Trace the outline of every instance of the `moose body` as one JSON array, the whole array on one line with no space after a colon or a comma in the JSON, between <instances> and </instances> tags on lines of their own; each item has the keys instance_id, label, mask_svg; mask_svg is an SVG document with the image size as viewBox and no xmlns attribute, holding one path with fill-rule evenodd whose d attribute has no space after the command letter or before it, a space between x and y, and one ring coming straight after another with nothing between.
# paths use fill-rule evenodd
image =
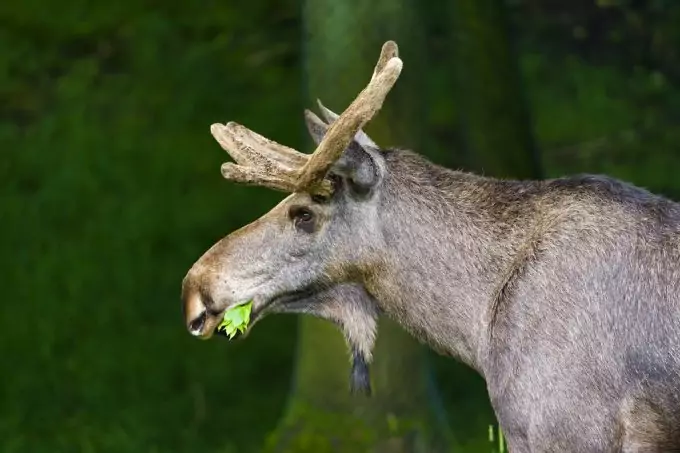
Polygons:
<instances>
[{"instance_id":1,"label":"moose body","mask_svg":"<svg viewBox=\"0 0 680 453\"><path fill-rule=\"evenodd\" d=\"M422 342L471 366L484 377L495 412L512 452L680 452L680 204L608 177L586 175L542 181L500 180L442 168L411 152L381 149L360 129L371 115L352 123L353 105L339 117L322 107L328 124L308 112L307 125L319 148L311 157L283 147L233 123L213 127L213 134L245 169L227 163L222 172L230 179L294 192L265 216L218 242L195 263L183 281L183 302L188 329L196 336L210 337L225 310L245 300L253 299L253 324L270 312L307 313L333 321L342 328L354 358L353 384L365 387L365 367L370 363L378 313L391 317ZM336 153L319 168L307 168L335 140ZM377 79L392 66L385 46L373 77Z\"/></svg>"},{"instance_id":2,"label":"moose body","mask_svg":"<svg viewBox=\"0 0 680 453\"><path fill-rule=\"evenodd\" d=\"M605 177L587 175L539 182L504 181L445 170L407 152L384 153L389 176L383 185L382 224L386 244L383 271L365 284L367 289L379 302L382 309L421 340L473 367L485 378L492 403L513 452L587 452L680 451L680 205L624 183Z\"/></svg>"}]
</instances>

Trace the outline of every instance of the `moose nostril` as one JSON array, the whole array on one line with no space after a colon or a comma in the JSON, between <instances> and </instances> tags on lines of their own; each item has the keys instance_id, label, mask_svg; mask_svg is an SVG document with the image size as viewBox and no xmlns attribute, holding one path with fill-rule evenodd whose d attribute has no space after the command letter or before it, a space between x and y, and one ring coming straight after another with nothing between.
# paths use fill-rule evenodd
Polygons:
<instances>
[{"instance_id":1,"label":"moose nostril","mask_svg":"<svg viewBox=\"0 0 680 453\"><path fill-rule=\"evenodd\" d=\"M192 333L200 333L204 326L206 321L207 315L205 310L204 309L199 316L189 323L189 328Z\"/></svg>"}]
</instances>

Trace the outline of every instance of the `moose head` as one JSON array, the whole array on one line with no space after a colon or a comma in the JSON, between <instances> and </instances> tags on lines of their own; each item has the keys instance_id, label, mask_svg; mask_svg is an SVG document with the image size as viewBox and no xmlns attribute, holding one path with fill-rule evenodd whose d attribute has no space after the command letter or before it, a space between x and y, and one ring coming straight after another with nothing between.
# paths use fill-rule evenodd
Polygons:
<instances>
[{"instance_id":1,"label":"moose head","mask_svg":"<svg viewBox=\"0 0 680 453\"><path fill-rule=\"evenodd\" d=\"M367 367L375 340L378 306L365 288L365 283L383 264L381 251L386 245L378 224L382 182L386 170L381 150L361 129L379 111L386 96L396 81L402 68L396 44L390 41L384 44L371 81L344 113L337 115L318 102L326 123L309 110L305 112L307 127L317 146L313 154L304 154L269 140L234 122L211 125L211 133L236 162L222 164L224 178L240 183L263 186L291 194L260 219L232 233L214 245L194 264L184 279L182 293L187 327L191 334L203 338L211 338L227 309L246 301L253 300L250 328L268 313L306 313L332 321L341 326L352 353L354 366L352 388L368 391Z\"/></svg>"}]
</instances>

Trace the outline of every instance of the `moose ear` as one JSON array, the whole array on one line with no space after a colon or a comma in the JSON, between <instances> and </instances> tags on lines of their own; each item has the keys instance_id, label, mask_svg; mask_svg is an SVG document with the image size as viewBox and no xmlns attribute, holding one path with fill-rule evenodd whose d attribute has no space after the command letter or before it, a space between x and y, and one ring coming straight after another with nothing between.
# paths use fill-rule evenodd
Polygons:
<instances>
[{"instance_id":1,"label":"moose ear","mask_svg":"<svg viewBox=\"0 0 680 453\"><path fill-rule=\"evenodd\" d=\"M376 161L375 151L363 147L356 141L352 141L348 147L330 170L331 173L342 177L347 183L352 192L358 195L364 196L370 194L371 190L378 184L381 178L380 168Z\"/></svg>"},{"instance_id":2,"label":"moose ear","mask_svg":"<svg viewBox=\"0 0 680 453\"><path fill-rule=\"evenodd\" d=\"M322 121L316 114L309 110L304 111L305 116L305 120L306 126L311 137L316 145L319 145L328 130L330 126Z\"/></svg>"}]
</instances>

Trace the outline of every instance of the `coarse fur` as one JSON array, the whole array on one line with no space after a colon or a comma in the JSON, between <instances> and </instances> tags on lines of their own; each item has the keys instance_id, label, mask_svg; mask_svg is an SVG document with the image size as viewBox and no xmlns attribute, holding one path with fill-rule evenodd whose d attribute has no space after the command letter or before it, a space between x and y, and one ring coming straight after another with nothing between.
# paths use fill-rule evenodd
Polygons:
<instances>
[{"instance_id":1,"label":"coarse fur","mask_svg":"<svg viewBox=\"0 0 680 453\"><path fill-rule=\"evenodd\" d=\"M302 193L293 194L256 222L226 237L203 255L184 278L183 293L187 323L194 334L209 338L223 311L241 301L254 298L253 319L275 312L307 313L329 319L341 325L354 356L369 362L378 311L392 318L423 343L472 367L484 377L496 415L512 452L680 452L680 204L606 176L582 175L542 181L508 181L445 169L408 150L379 150L354 140L331 171L334 191L330 198L318 199ZM313 224L301 223L300 206L312 213ZM315 123L310 130L318 144L324 132ZM195 324L199 311L203 321Z\"/></svg>"},{"instance_id":2,"label":"coarse fur","mask_svg":"<svg viewBox=\"0 0 680 453\"><path fill-rule=\"evenodd\" d=\"M423 341L477 369L486 380L492 402L512 452L560 451L589 452L680 452L680 205L622 182L603 176L584 175L538 182L497 180L438 168L413 153L403 152L386 153L388 172L382 209L391 214L382 222L390 236L384 271L367 285L385 311Z\"/></svg>"}]
</instances>

